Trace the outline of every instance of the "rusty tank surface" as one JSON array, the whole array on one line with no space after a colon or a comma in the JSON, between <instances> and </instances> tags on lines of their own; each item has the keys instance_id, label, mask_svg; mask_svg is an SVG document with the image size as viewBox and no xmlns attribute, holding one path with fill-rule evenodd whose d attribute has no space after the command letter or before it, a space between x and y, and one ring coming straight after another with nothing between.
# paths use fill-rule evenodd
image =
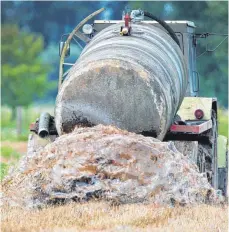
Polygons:
<instances>
[{"instance_id":1,"label":"rusty tank surface","mask_svg":"<svg viewBox=\"0 0 229 232\"><path fill-rule=\"evenodd\" d=\"M172 122L176 112L182 101L187 87L187 71L184 57L179 47L169 35L160 29L145 23L134 23L131 28L131 36L120 36L120 23L110 26L97 34L85 48L80 57L70 71L60 90L56 100L55 119L57 130L59 135L72 131L76 124L91 125L103 124L106 125L114 125L122 129L137 133L150 132L158 138L162 140Z\"/></svg>"}]
</instances>

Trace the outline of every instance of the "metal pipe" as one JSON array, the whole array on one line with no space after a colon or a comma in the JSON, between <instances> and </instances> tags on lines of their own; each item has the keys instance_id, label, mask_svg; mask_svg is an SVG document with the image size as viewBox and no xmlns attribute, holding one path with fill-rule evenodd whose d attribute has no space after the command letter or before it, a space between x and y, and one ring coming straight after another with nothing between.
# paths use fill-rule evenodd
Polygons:
<instances>
[{"instance_id":1,"label":"metal pipe","mask_svg":"<svg viewBox=\"0 0 229 232\"><path fill-rule=\"evenodd\" d=\"M166 23L165 21L161 20L155 16L148 12L144 11L144 15L158 22L161 26L165 28L173 39L178 45L180 48L180 44L178 38L172 28L167 24Z\"/></svg>"},{"instance_id":2,"label":"metal pipe","mask_svg":"<svg viewBox=\"0 0 229 232\"><path fill-rule=\"evenodd\" d=\"M71 41L74 36L78 36L77 31L89 20L100 13L106 9L102 8L101 8L88 16L77 25L74 29L69 35L67 39L63 49L62 52L60 59L59 70L59 80L58 89L59 91L63 80L63 65L65 56L67 49L67 48Z\"/></svg>"},{"instance_id":3,"label":"metal pipe","mask_svg":"<svg viewBox=\"0 0 229 232\"><path fill-rule=\"evenodd\" d=\"M45 112L46 113L43 113L40 115L39 122L38 135L42 138L43 138L49 135L49 126L51 117L49 113Z\"/></svg>"}]
</instances>

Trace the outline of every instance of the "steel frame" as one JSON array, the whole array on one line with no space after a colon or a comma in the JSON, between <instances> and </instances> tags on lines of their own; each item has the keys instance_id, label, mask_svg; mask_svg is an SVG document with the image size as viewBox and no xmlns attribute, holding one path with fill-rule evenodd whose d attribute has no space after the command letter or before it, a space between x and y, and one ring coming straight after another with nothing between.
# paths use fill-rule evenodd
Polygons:
<instances>
[{"instance_id":1,"label":"steel frame","mask_svg":"<svg viewBox=\"0 0 229 232\"><path fill-rule=\"evenodd\" d=\"M180 125L172 124L170 128L170 131L173 132L189 133L196 134L200 134L212 128L212 120L207 120L209 121L206 121L198 125Z\"/></svg>"}]
</instances>

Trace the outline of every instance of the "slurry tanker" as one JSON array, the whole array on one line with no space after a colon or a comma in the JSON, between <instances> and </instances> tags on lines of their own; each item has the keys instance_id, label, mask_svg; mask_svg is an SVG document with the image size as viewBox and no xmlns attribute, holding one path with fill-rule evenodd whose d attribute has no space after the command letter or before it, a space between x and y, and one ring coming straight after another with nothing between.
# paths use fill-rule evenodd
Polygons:
<instances>
[{"instance_id":1,"label":"slurry tanker","mask_svg":"<svg viewBox=\"0 0 229 232\"><path fill-rule=\"evenodd\" d=\"M208 33L195 34L195 23L188 21L163 21L148 12L140 10L133 10L129 12L123 12L121 20L94 20L91 25L87 22L105 9L100 9L87 17L77 25L71 33L62 35L59 47L60 56L59 77L59 89L56 101L54 117L45 112L30 127L31 134L29 138L29 150L33 151L47 143L64 134L69 133L77 126L91 127L98 124L109 125L114 125L121 129L140 134L157 138L162 141L174 141L175 145L180 152L190 157L198 165L200 172L205 173L208 180L215 189L221 189L224 195L227 195L227 138L218 135L217 126L217 98L198 97L199 87L199 77L196 67L196 51L198 38L208 37ZM65 63L65 57L70 56L70 43L76 43L81 46L82 42L86 45L75 63ZM65 72L64 67L71 67ZM216 148L220 142L220 149Z\"/></svg>"}]
</instances>

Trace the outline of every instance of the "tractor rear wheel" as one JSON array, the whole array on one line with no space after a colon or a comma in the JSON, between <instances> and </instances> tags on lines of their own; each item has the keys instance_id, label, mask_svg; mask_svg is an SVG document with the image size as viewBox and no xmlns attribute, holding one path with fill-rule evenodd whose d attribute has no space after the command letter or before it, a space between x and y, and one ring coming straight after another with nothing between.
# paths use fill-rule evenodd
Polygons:
<instances>
[{"instance_id":1,"label":"tractor rear wheel","mask_svg":"<svg viewBox=\"0 0 229 232\"><path fill-rule=\"evenodd\" d=\"M219 144L221 146L218 153L220 156L219 166L218 171L218 188L223 191L223 195L228 196L228 140L227 138L223 136L219 136Z\"/></svg>"},{"instance_id":2,"label":"tractor rear wheel","mask_svg":"<svg viewBox=\"0 0 229 232\"><path fill-rule=\"evenodd\" d=\"M208 132L206 135L208 139L204 139L198 142L198 154L197 163L199 167L200 172L202 173L206 173L208 180L215 189L218 189L218 166L217 147L218 127L217 123L216 112L212 110L212 127Z\"/></svg>"}]
</instances>

